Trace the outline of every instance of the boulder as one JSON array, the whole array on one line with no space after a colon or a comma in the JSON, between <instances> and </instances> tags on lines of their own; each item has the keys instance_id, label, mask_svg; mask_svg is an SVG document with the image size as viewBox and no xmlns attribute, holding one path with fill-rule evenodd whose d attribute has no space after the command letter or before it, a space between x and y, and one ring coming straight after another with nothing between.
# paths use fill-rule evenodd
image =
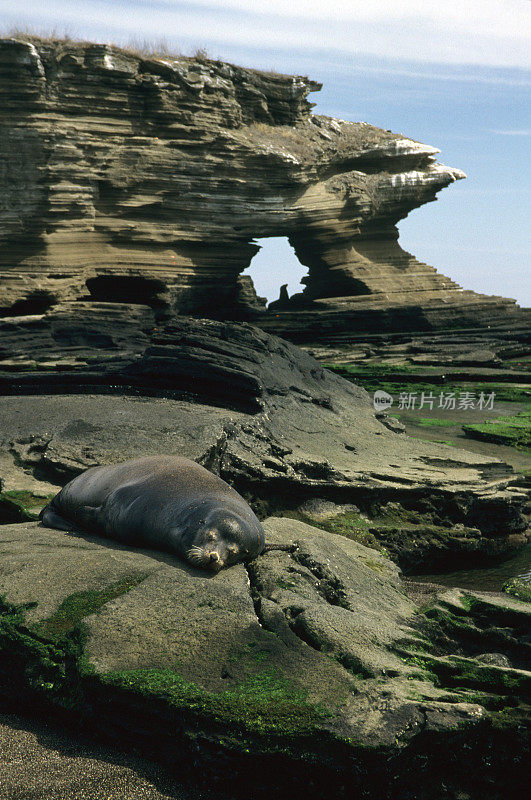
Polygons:
<instances>
[{"instance_id":1,"label":"boulder","mask_svg":"<svg viewBox=\"0 0 531 800\"><path fill-rule=\"evenodd\" d=\"M405 595L395 564L367 547L293 520L269 518L264 523L269 542L296 544L295 552L271 551L246 565L240 564L214 575L199 571L168 554L130 548L88 535L76 536L27 523L0 526L0 595L0 695L2 703L55 718L82 721L83 729L156 756L181 776L196 771L196 779L229 788L237 796L267 797L273 768L277 790L292 792L294 797L320 797L326 786L340 797L356 790L388 797L429 797L441 779L475 797L500 778L500 770L510 768L515 787L522 779L523 742L518 738L530 677L524 626L529 613L524 602L501 595L446 592L424 613ZM446 763L465 747L468 757L448 774ZM411 773L422 776L422 791L411 783ZM485 754L496 746L496 760ZM492 650L498 659L484 658Z\"/></svg>"}]
</instances>

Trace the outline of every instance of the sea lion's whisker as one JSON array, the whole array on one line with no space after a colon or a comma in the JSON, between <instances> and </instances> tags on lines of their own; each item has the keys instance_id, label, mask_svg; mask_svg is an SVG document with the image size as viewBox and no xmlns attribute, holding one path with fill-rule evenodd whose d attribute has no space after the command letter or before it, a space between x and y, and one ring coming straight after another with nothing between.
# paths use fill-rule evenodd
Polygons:
<instances>
[{"instance_id":1,"label":"sea lion's whisker","mask_svg":"<svg viewBox=\"0 0 531 800\"><path fill-rule=\"evenodd\" d=\"M204 551L200 547L194 546L188 550L186 558L193 563L200 564L204 564L208 562L208 559Z\"/></svg>"}]
</instances>

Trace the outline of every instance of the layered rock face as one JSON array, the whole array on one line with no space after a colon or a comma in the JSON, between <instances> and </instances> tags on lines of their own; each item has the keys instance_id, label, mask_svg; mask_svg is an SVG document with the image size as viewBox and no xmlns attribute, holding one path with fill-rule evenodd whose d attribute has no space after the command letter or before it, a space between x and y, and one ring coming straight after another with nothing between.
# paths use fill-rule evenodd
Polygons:
<instances>
[{"instance_id":1,"label":"layered rock face","mask_svg":"<svg viewBox=\"0 0 531 800\"><path fill-rule=\"evenodd\" d=\"M304 78L244 69L223 62L180 57L148 58L105 45L6 39L0 42L0 165L0 267L4 276L1 310L3 316L40 313L61 301L141 304L152 307L158 316L173 312L221 318L252 317L272 331L298 337L318 319L322 331L361 327L401 327L406 316L417 329L460 323L471 324L505 318L515 309L512 301L469 293L398 247L396 223L416 207L434 200L439 190L465 175L435 162L436 149L369 125L313 116L307 96L321 85ZM257 251L256 238L286 235L308 271L305 291L268 315L249 278L241 275Z\"/></svg>"}]
</instances>

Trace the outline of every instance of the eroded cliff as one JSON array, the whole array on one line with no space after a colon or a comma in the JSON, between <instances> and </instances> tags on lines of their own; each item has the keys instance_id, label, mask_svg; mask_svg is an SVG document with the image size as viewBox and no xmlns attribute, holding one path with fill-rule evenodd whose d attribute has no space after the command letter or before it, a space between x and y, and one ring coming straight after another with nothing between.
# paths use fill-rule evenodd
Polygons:
<instances>
[{"instance_id":1,"label":"eroded cliff","mask_svg":"<svg viewBox=\"0 0 531 800\"><path fill-rule=\"evenodd\" d=\"M0 187L0 266L5 278L0 312L5 316L40 313L60 302L92 301L148 305L158 314L173 312L222 318L253 317L270 330L298 337L318 320L321 332L359 326L403 326L405 317L418 329L458 323L475 324L508 316L514 302L467 292L398 246L396 223L464 173L435 162L436 149L371 125L312 115L307 96L321 85L306 78L254 71L218 61L182 57L148 58L108 45L55 41L7 39L0 41ZM258 249L254 239L286 235L308 271L305 291L267 315L249 277L241 275Z\"/></svg>"}]
</instances>

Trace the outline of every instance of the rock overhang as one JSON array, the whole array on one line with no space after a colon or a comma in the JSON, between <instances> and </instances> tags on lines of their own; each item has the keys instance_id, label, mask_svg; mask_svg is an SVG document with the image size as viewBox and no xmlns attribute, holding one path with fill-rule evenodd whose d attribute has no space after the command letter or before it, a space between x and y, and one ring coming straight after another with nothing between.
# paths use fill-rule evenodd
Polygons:
<instances>
[{"instance_id":1,"label":"rock overhang","mask_svg":"<svg viewBox=\"0 0 531 800\"><path fill-rule=\"evenodd\" d=\"M173 312L228 318L254 317L261 325L264 309L248 277L240 277L256 252L255 238L288 236L301 263L309 268L305 291L289 306L294 320L282 313L262 323L290 336L292 326L309 327L300 310L305 305L320 314L326 331L333 309L343 314L343 327L363 325L371 312L377 325L382 304L387 310L387 325L401 324L396 312L420 301L433 309L427 325L457 314L508 314L508 303L468 293L397 247L396 223L417 206L433 200L439 190L465 174L434 162L437 149L365 123L349 122L312 114L306 96L321 85L304 77L262 72L204 58L151 56L106 45L26 38L0 40L0 63L6 100L1 122L6 166L8 207L0 215L0 236L4 241L2 264L6 276L4 314L30 313L66 300L132 301L126 282L158 280L160 292L145 291L144 302L159 314ZM347 299L364 297L363 308ZM17 104L16 96L32 98ZM327 297L327 308L318 304Z\"/></svg>"}]
</instances>

